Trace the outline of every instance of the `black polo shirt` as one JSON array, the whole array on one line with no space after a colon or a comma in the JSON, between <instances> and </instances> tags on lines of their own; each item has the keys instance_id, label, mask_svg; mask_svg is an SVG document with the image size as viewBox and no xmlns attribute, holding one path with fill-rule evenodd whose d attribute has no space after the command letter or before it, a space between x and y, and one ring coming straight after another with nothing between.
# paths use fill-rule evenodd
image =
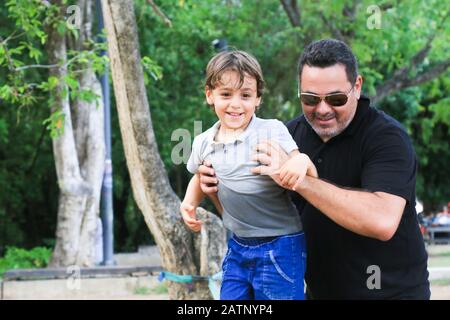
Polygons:
<instances>
[{"instance_id":1,"label":"black polo shirt","mask_svg":"<svg viewBox=\"0 0 450 320\"><path fill-rule=\"evenodd\" d=\"M407 202L398 228L394 236L386 242L358 235L338 225L306 201L297 193L291 193L294 202L302 218L307 244L307 268L305 277L309 291L313 299L400 299L405 298L428 299L430 295L427 266L427 257L415 210L415 181L417 162L411 141L405 131L398 122L381 111L371 107L369 99L363 96L359 100L355 117L343 132L325 143L318 136L302 115L286 124L301 152L307 154L315 164L320 178L342 187L366 190L370 192L382 191L405 198ZM376 289L375 270L378 266L380 271L380 289Z\"/></svg>"}]
</instances>

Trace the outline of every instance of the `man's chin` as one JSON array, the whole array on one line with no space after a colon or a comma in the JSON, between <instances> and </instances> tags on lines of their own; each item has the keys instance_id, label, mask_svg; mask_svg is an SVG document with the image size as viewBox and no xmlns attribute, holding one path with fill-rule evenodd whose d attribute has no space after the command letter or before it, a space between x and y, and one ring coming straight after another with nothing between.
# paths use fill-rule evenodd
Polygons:
<instances>
[{"instance_id":1,"label":"man's chin","mask_svg":"<svg viewBox=\"0 0 450 320\"><path fill-rule=\"evenodd\" d=\"M338 135L341 132L336 128L325 128L314 126L313 128L316 133L320 138L324 140L328 140Z\"/></svg>"}]
</instances>

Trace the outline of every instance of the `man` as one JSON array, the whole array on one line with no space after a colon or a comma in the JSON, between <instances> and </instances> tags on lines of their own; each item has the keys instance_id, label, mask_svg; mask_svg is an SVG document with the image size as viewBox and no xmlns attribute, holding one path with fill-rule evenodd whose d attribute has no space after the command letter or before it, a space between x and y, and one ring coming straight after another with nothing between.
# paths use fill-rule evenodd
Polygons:
<instances>
[{"instance_id":1,"label":"man","mask_svg":"<svg viewBox=\"0 0 450 320\"><path fill-rule=\"evenodd\" d=\"M282 186L292 190L292 198L302 219L305 233L308 254L306 276L308 299L429 299L430 295L427 267L427 257L415 210L415 181L417 162L411 142L401 125L391 117L371 107L369 99L361 95L362 79L358 73L356 60L351 50L345 43L335 40L321 40L308 45L299 60L299 94L304 114L287 123L289 131L298 145L300 151L307 155L317 170L320 178L304 176L305 168L300 168L297 176L279 176L289 161L281 149L272 142L261 143L258 147L258 154L254 157L263 165L254 169L253 173L268 174ZM200 169L203 193L209 193L216 191L213 169L203 165Z\"/></svg>"}]
</instances>

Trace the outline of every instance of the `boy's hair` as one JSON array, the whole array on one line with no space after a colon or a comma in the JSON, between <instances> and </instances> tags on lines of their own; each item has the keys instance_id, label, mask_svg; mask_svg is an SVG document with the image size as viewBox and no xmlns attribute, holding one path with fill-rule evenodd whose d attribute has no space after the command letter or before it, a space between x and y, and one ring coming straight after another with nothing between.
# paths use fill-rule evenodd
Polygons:
<instances>
[{"instance_id":1,"label":"boy's hair","mask_svg":"<svg viewBox=\"0 0 450 320\"><path fill-rule=\"evenodd\" d=\"M223 74L227 71L233 70L239 74L240 78L239 87L243 84L245 75L252 77L257 81L257 97L261 97L263 93L265 83L263 77L261 68L255 57L246 52L238 50L234 50L232 51L226 51L216 54L209 62L206 69L206 77L205 84L209 89L214 89L220 81Z\"/></svg>"},{"instance_id":2,"label":"boy's hair","mask_svg":"<svg viewBox=\"0 0 450 320\"><path fill-rule=\"evenodd\" d=\"M356 58L348 45L341 41L334 39L322 39L314 42L308 45L300 56L298 64L298 69L299 81L300 81L303 68L305 64L311 67L317 67L324 68L332 66L336 64L341 64L345 66L346 73L348 81L353 85L356 81L358 74L358 68Z\"/></svg>"}]
</instances>

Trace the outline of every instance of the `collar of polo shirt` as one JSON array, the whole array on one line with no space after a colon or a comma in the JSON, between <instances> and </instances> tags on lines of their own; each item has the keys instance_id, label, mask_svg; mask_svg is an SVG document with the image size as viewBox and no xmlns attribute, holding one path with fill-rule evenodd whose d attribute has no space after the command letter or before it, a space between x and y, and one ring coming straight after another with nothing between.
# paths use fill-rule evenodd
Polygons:
<instances>
[{"instance_id":1,"label":"collar of polo shirt","mask_svg":"<svg viewBox=\"0 0 450 320\"><path fill-rule=\"evenodd\" d=\"M247 136L248 136L255 124L256 115L254 113L249 124L245 130L237 136L235 141L229 143L235 143L236 141L240 142L244 141ZM220 121L217 121L213 126L211 132L208 136L208 144L211 145L222 145L225 143L221 142L214 141L214 137L215 137L220 127Z\"/></svg>"}]
</instances>

